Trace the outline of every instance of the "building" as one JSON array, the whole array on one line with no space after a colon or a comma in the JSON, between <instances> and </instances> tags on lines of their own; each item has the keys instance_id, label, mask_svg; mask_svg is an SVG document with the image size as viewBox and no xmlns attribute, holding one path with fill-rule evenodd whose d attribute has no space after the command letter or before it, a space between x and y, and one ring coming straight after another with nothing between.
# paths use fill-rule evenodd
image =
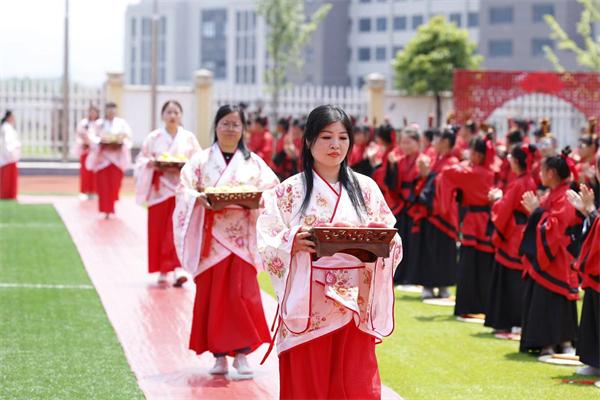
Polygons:
<instances>
[{"instance_id":1,"label":"building","mask_svg":"<svg viewBox=\"0 0 600 400\"><path fill-rule=\"evenodd\" d=\"M546 14L553 14L569 34L574 37L582 6L572 0L305 0L305 14L310 14L325 2L334 6L303 51L304 67L300 72L289 71L288 78L289 82L343 86L347 85L362 86L366 74L378 72L386 76L389 88L393 85L393 71L391 61L399 50L403 49L420 26L436 15L444 15L458 26L467 29L470 38L478 44L478 51L485 56L484 68L491 69L553 70L553 66L544 58L543 45L554 45L548 37L550 30L542 18ZM256 15L256 0L158 0L160 17L158 41L158 84L178 85L191 83L194 70L205 68L213 71L216 83L237 84L262 84L268 63L265 23ZM142 0L138 3L129 6L126 13L125 64L126 83L149 84L150 77L152 0ZM574 55L558 53L567 69L578 69Z\"/></svg>"},{"instance_id":2,"label":"building","mask_svg":"<svg viewBox=\"0 0 600 400\"><path fill-rule=\"evenodd\" d=\"M479 43L479 52L485 56L484 67L488 69L509 70L554 70L553 64L545 57L543 47L548 46L555 49L562 65L568 70L582 70L583 68L577 64L575 56L571 53L556 50L554 42L549 38L551 30L545 21L544 16L548 14L553 15L569 37L578 39L580 46L582 41L577 32L576 25L580 18L582 7L579 2L572 0L481 0Z\"/></svg>"},{"instance_id":3,"label":"building","mask_svg":"<svg viewBox=\"0 0 600 400\"><path fill-rule=\"evenodd\" d=\"M158 83L170 85L188 85L193 78L193 71L203 68L213 71L216 82L226 82L240 84L262 84L266 60L264 23L256 16L254 0L159 0L158 5L160 18L158 40ZM129 6L126 11L125 64L125 79L127 83L138 84L150 84L152 0L145 0Z\"/></svg>"}]
</instances>

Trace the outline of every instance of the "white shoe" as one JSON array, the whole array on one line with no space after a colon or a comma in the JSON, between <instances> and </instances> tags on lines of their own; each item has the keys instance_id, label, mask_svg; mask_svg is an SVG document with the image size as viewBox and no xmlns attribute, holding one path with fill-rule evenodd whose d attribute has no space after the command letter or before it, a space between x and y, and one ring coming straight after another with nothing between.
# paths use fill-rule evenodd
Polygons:
<instances>
[{"instance_id":1,"label":"white shoe","mask_svg":"<svg viewBox=\"0 0 600 400\"><path fill-rule=\"evenodd\" d=\"M174 281L173 286L176 287L182 287L184 283L188 281L188 279L187 275L183 271L181 267L179 267L174 269Z\"/></svg>"},{"instance_id":2,"label":"white shoe","mask_svg":"<svg viewBox=\"0 0 600 400\"><path fill-rule=\"evenodd\" d=\"M253 372L247 361L246 355L242 354L236 354L233 364L233 367L237 370L239 374L246 375L251 375Z\"/></svg>"},{"instance_id":3,"label":"white shoe","mask_svg":"<svg viewBox=\"0 0 600 400\"><path fill-rule=\"evenodd\" d=\"M160 273L158 277L158 282L157 280L158 285L165 285L167 282L167 273Z\"/></svg>"},{"instance_id":4,"label":"white shoe","mask_svg":"<svg viewBox=\"0 0 600 400\"><path fill-rule=\"evenodd\" d=\"M214 365L209 372L213 375L222 375L227 374L228 370L228 365L227 360L225 356L221 357L216 357L215 359L215 363Z\"/></svg>"},{"instance_id":5,"label":"white shoe","mask_svg":"<svg viewBox=\"0 0 600 400\"><path fill-rule=\"evenodd\" d=\"M577 375L594 376L600 376L600 368L595 368L591 366L587 365L585 366L580 368L576 370Z\"/></svg>"}]
</instances>

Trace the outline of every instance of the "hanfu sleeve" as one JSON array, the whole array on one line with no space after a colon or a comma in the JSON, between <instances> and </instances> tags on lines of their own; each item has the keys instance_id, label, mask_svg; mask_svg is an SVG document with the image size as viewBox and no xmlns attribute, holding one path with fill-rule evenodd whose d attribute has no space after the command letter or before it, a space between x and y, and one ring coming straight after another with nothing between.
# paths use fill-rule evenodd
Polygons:
<instances>
[{"instance_id":1,"label":"hanfu sleeve","mask_svg":"<svg viewBox=\"0 0 600 400\"><path fill-rule=\"evenodd\" d=\"M308 327L310 319L311 264L309 252L299 252L292 256L294 238L302 226L291 222L294 191L291 183L284 182L273 189L263 193L263 209L257 221L257 245L263 267L269 274L280 305L280 314L282 321L291 332L298 333L304 332Z\"/></svg>"},{"instance_id":2,"label":"hanfu sleeve","mask_svg":"<svg viewBox=\"0 0 600 400\"><path fill-rule=\"evenodd\" d=\"M521 210L519 194L522 192L518 190L509 190L504 193L503 197L493 204L492 208L491 219L497 234L502 241L506 241L506 235L510 220L513 218L513 211L518 209L519 211Z\"/></svg>"},{"instance_id":3,"label":"hanfu sleeve","mask_svg":"<svg viewBox=\"0 0 600 400\"><path fill-rule=\"evenodd\" d=\"M193 276L197 275L202 241L202 229L204 221L204 208L196 201L200 194L197 189L201 174L200 158L201 152L198 155L187 162L181 171L180 180L176 196L176 205L173 215L173 220L174 240L176 251L183 268Z\"/></svg>"},{"instance_id":4,"label":"hanfu sleeve","mask_svg":"<svg viewBox=\"0 0 600 400\"><path fill-rule=\"evenodd\" d=\"M151 153L152 141L151 136L149 136L145 139L139 154L136 159L136 162L134 166L134 172L136 188L136 202L140 205L144 205L148 200L152 186L153 181L154 169L151 164L152 158L152 151Z\"/></svg>"}]
</instances>

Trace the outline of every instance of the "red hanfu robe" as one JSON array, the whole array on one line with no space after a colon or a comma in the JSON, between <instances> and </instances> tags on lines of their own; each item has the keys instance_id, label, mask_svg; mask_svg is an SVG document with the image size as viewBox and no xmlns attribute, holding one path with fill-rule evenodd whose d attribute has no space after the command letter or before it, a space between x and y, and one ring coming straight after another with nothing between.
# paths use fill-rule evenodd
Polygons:
<instances>
[{"instance_id":1,"label":"red hanfu robe","mask_svg":"<svg viewBox=\"0 0 600 400\"><path fill-rule=\"evenodd\" d=\"M260 132L254 132L250 133L250 138L248 142L248 149L253 152L260 157L271 167L273 166L273 138L271 132L265 129L264 131Z\"/></svg>"},{"instance_id":2,"label":"red hanfu robe","mask_svg":"<svg viewBox=\"0 0 600 400\"><path fill-rule=\"evenodd\" d=\"M578 252L577 245L577 233L583 220L581 214L567 201L566 192L569 188L568 183L562 183L547 194L542 200L539 208L530 215L521 246L522 259L526 273L538 284L553 292L561 295L570 300L577 300L579 296L577 273L573 268L573 263Z\"/></svg>"},{"instance_id":3,"label":"red hanfu robe","mask_svg":"<svg viewBox=\"0 0 600 400\"><path fill-rule=\"evenodd\" d=\"M438 188L441 210L446 214L451 212L450 208L454 207L453 195L461 191L460 212L462 216L461 241L462 245L474 248L482 252L493 253L494 249L491 240L492 228L490 224L490 212L491 208L489 204L488 195L494 184L494 173L491 169L484 166L464 162L441 171L438 181Z\"/></svg>"},{"instance_id":4,"label":"red hanfu robe","mask_svg":"<svg viewBox=\"0 0 600 400\"><path fill-rule=\"evenodd\" d=\"M454 240L458 240L458 206L455 199L455 194L452 190L452 186L444 186L444 190L449 190L451 192L443 193L439 183L441 172L448 168L458 164L459 160L454 155L450 154L441 157L437 157L434 162L431 169L430 176L433 180L428 197L430 213L427 220L438 229ZM442 201L450 201L451 205L443 205Z\"/></svg>"},{"instance_id":5,"label":"red hanfu robe","mask_svg":"<svg viewBox=\"0 0 600 400\"><path fill-rule=\"evenodd\" d=\"M524 173L508 185L501 199L496 202L492 207L492 222L495 228L492 238L492 242L496 250L495 257L502 265L512 269L523 269L523 267L519 253L519 249L528 216L525 209L521 204L523 193L530 191L535 192L536 188L535 182L529 173Z\"/></svg>"},{"instance_id":6,"label":"red hanfu robe","mask_svg":"<svg viewBox=\"0 0 600 400\"><path fill-rule=\"evenodd\" d=\"M95 129L96 128L95 121L90 121L86 118L83 118L78 124L76 132L76 145L74 148L74 152L80 161L80 193L87 194L91 194L96 192L96 178L94 172L86 167L86 161L89 154L91 144L95 139L96 134Z\"/></svg>"},{"instance_id":7,"label":"red hanfu robe","mask_svg":"<svg viewBox=\"0 0 600 400\"><path fill-rule=\"evenodd\" d=\"M582 279L582 289L590 288L600 294L600 219L598 216L598 210L591 215L590 220L591 224L588 228L585 239L582 245L579 256L576 262L575 267Z\"/></svg>"}]
</instances>

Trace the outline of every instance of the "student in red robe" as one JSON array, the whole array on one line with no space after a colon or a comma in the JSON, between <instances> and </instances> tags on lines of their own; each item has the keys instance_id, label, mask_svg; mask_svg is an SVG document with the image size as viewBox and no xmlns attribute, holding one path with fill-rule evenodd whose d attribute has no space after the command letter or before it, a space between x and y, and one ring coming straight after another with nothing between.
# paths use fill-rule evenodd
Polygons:
<instances>
[{"instance_id":1,"label":"student in red robe","mask_svg":"<svg viewBox=\"0 0 600 400\"><path fill-rule=\"evenodd\" d=\"M501 161L497 178L496 186L501 190L505 190L508 184L518 177L517 176L513 169L508 156L514 147L519 146L524 142L523 132L518 129L514 129L507 134L505 148L500 157Z\"/></svg>"},{"instance_id":2,"label":"student in red robe","mask_svg":"<svg viewBox=\"0 0 600 400\"><path fill-rule=\"evenodd\" d=\"M494 249L491 240L492 228L488 194L494 183L494 173L491 168L491 164L496 156L491 136L472 138L469 155L470 160L443 170L438 181L438 189L440 193L440 204L444 212L451 212L447 208L456 207L452 197L456 195L459 199L461 228L461 245L459 255L459 262L456 295L455 315L460 316L485 313L489 296L489 291L492 272Z\"/></svg>"},{"instance_id":3,"label":"student in red robe","mask_svg":"<svg viewBox=\"0 0 600 400\"><path fill-rule=\"evenodd\" d=\"M578 254L578 237L581 232L582 216L567 200L566 195L574 168L574 161L567 156L571 150L567 147L560 155L545 158L541 167L541 180L545 187L549 188L549 192L540 200L532 191L524 193L522 203L529 215L520 249L526 276L520 352L538 352L542 355L548 355L557 352L571 354L575 352L573 345L577 335L577 308L576 303L579 297L577 272L572 268L575 258Z\"/></svg>"},{"instance_id":4,"label":"student in red robe","mask_svg":"<svg viewBox=\"0 0 600 400\"><path fill-rule=\"evenodd\" d=\"M414 221L408 211L416 204L416 198L418 194L416 190L420 175L417 166L417 160L420 155L420 133L418 127L410 126L403 129L400 139L400 155L396 152L389 152L385 169L384 183L390 195L394 200L394 204L390 206L397 220L396 227L406 249L405 256L399 266L394 277L394 284L399 285L407 285L414 284L416 280L416 265L418 258L419 242L419 232L413 232Z\"/></svg>"},{"instance_id":5,"label":"student in red robe","mask_svg":"<svg viewBox=\"0 0 600 400\"><path fill-rule=\"evenodd\" d=\"M434 142L435 137L439 137L439 129L430 127L424 131L421 140L421 152L425 155L431 159L434 159L436 155L435 147L433 142Z\"/></svg>"},{"instance_id":6,"label":"student in red robe","mask_svg":"<svg viewBox=\"0 0 600 400\"><path fill-rule=\"evenodd\" d=\"M370 131L368 126L365 125L353 126L354 145L348 159L349 166L355 171L368 176L372 176L373 169L370 163L367 152L367 148L369 144L369 139Z\"/></svg>"},{"instance_id":7,"label":"student in red robe","mask_svg":"<svg viewBox=\"0 0 600 400\"><path fill-rule=\"evenodd\" d=\"M275 155L273 159L275 170L280 178L283 179L298 173L301 168L299 160L302 147L302 136L306 122L300 119L293 119L291 128L288 133L284 134L279 140L277 146Z\"/></svg>"},{"instance_id":8,"label":"student in red robe","mask_svg":"<svg viewBox=\"0 0 600 400\"><path fill-rule=\"evenodd\" d=\"M479 128L476 122L472 120L468 120L465 125L459 128L456 144L453 149L453 155L461 161L469 159L469 154L470 144L472 139L479 135Z\"/></svg>"},{"instance_id":9,"label":"student in red robe","mask_svg":"<svg viewBox=\"0 0 600 400\"><path fill-rule=\"evenodd\" d=\"M429 164L418 162L421 175L426 177L424 187L419 196L418 202L427 208L427 216L421 223L421 236L416 271L416 283L423 286L422 298L425 299L434 297L445 298L451 297L448 287L456 284L457 269L458 207L452 198L454 207L447 207L444 213L440 204L440 195L436 191L440 174L443 170L459 163L458 159L451 154L456 141L456 134L451 128L447 128L442 131L440 136L434 136L433 144L436 155ZM438 293L434 293L437 287Z\"/></svg>"},{"instance_id":10,"label":"student in red robe","mask_svg":"<svg viewBox=\"0 0 600 400\"><path fill-rule=\"evenodd\" d=\"M577 374L600 376L600 238L600 223L598 201L594 202L595 197L593 191L585 185L581 185L579 194L571 190L567 191L567 197L570 203L580 212L586 216L583 228L583 244L575 268L579 273L582 280L582 287L585 293L578 335L577 352L581 361L585 366L577 370ZM596 170L596 177L600 180L600 168ZM596 166L600 167L600 158L598 156Z\"/></svg>"},{"instance_id":11,"label":"student in red robe","mask_svg":"<svg viewBox=\"0 0 600 400\"><path fill-rule=\"evenodd\" d=\"M521 327L522 300L524 288L522 277L523 267L519 253L521 238L527 222L527 214L521 202L524 193L536 190L536 185L531 174L531 170L537 150L534 145L520 145L512 148L508 161L516 178L507 185L504 192L497 188L489 191L489 199L493 203L492 212L492 222L494 226L492 241L495 248L495 259L486 316L485 325L499 332L510 332L514 327Z\"/></svg>"},{"instance_id":12,"label":"student in red robe","mask_svg":"<svg viewBox=\"0 0 600 400\"><path fill-rule=\"evenodd\" d=\"M249 129L249 134L248 149L260 157L271 167L274 165L272 159L274 151L273 138L271 133L268 129L268 118L258 115L253 119Z\"/></svg>"},{"instance_id":13,"label":"student in red robe","mask_svg":"<svg viewBox=\"0 0 600 400\"><path fill-rule=\"evenodd\" d=\"M596 182L595 175L596 170L595 165L595 157L600 145L600 138L592 134L584 134L578 140L578 149L579 161L577 162L576 169L579 180L579 182L584 183L589 186L594 184Z\"/></svg>"}]
</instances>

